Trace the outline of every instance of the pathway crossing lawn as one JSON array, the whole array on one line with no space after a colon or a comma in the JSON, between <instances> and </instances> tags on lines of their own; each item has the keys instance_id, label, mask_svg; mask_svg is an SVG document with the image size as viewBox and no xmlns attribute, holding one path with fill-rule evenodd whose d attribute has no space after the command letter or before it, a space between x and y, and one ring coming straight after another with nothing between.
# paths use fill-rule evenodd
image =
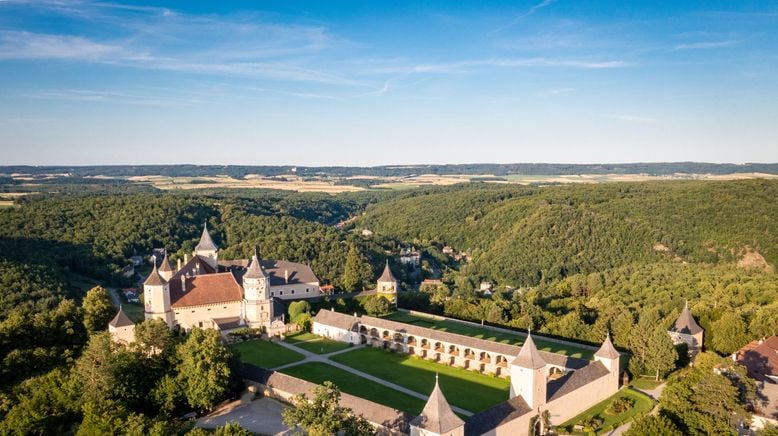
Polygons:
<instances>
[{"instance_id":1,"label":"pathway crossing lawn","mask_svg":"<svg viewBox=\"0 0 778 436\"><path fill-rule=\"evenodd\" d=\"M435 374L439 372L441 389L450 403L473 412L478 412L509 399L509 380L502 379L440 364L404 354L391 352L374 348L363 348L330 357L330 359L428 396L434 387Z\"/></svg>"},{"instance_id":2,"label":"pathway crossing lawn","mask_svg":"<svg viewBox=\"0 0 778 436\"><path fill-rule=\"evenodd\" d=\"M634 416L647 413L653 409L654 403L652 399L646 395L631 388L623 388L612 396L564 423L557 427L564 428L568 431L572 431L573 426L590 417L598 417L603 420L602 424L593 430L598 434L604 434ZM633 407L619 414L613 414L606 410L611 403L615 400L624 397L628 398L634 401ZM572 433L575 434L586 434L584 433Z\"/></svg>"},{"instance_id":3,"label":"pathway crossing lawn","mask_svg":"<svg viewBox=\"0 0 778 436\"><path fill-rule=\"evenodd\" d=\"M418 415L424 407L425 402L419 399L340 369L322 362L309 362L282 369L280 372L315 383L321 384L325 381L331 381L343 392L400 410Z\"/></svg>"},{"instance_id":4,"label":"pathway crossing lawn","mask_svg":"<svg viewBox=\"0 0 778 436\"><path fill-rule=\"evenodd\" d=\"M517 334L496 331L481 327L448 320L437 320L433 318L415 315L405 312L397 311L383 317L390 320L412 324L419 326L477 338L490 340L520 346L524 341L524 336ZM574 344L562 344L545 340L537 335L532 337L538 349L589 360L593 359L594 350L578 347Z\"/></svg>"},{"instance_id":5,"label":"pathway crossing lawn","mask_svg":"<svg viewBox=\"0 0 778 436\"><path fill-rule=\"evenodd\" d=\"M240 354L241 361L265 368L272 368L305 359L303 355L282 346L266 340L252 340L234 344L230 346L233 350L237 350Z\"/></svg>"},{"instance_id":6,"label":"pathway crossing lawn","mask_svg":"<svg viewBox=\"0 0 778 436\"><path fill-rule=\"evenodd\" d=\"M345 349L351 346L349 344L332 340L307 332L302 332L287 337L286 341L298 347L317 354L326 354Z\"/></svg>"}]
</instances>

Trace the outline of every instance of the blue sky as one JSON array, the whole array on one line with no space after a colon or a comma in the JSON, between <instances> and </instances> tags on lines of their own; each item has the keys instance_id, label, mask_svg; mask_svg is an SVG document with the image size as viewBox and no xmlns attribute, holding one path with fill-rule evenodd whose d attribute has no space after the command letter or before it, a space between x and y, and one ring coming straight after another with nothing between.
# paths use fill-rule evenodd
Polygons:
<instances>
[{"instance_id":1,"label":"blue sky","mask_svg":"<svg viewBox=\"0 0 778 436\"><path fill-rule=\"evenodd\" d=\"M0 164L111 164L150 163L348 165L489 162L618 162L647 161L778 162L778 2L769 1L622 1L546 0L500 2L266 1L116 3L58 0L0 0Z\"/></svg>"}]
</instances>

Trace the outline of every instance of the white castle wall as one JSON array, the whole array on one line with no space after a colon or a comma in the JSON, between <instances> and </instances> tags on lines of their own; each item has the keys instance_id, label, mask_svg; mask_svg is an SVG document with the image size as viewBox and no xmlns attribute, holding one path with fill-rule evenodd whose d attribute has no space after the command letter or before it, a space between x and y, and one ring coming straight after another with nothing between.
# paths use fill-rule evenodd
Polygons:
<instances>
[{"instance_id":1,"label":"white castle wall","mask_svg":"<svg viewBox=\"0 0 778 436\"><path fill-rule=\"evenodd\" d=\"M175 320L181 327L188 330L194 327L209 328L216 328L216 326L211 320L215 318L222 318L237 317L241 316L242 301L214 304L183 307L174 307L173 309Z\"/></svg>"}]
</instances>

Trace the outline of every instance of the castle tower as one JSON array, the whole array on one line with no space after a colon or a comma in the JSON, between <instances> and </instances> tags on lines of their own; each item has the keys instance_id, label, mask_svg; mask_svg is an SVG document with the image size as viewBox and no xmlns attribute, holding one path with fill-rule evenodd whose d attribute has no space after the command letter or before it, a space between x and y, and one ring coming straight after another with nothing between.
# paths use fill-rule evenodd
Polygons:
<instances>
[{"instance_id":1,"label":"castle tower","mask_svg":"<svg viewBox=\"0 0 778 436\"><path fill-rule=\"evenodd\" d=\"M166 281L170 281L174 274L174 272L171 266L168 258L167 251L165 251L165 255L159 268L159 273L162 278Z\"/></svg>"},{"instance_id":2,"label":"castle tower","mask_svg":"<svg viewBox=\"0 0 778 436\"><path fill-rule=\"evenodd\" d=\"M203 232L200 240L198 244L195 248L194 254L204 259L214 270L218 271L218 248L214 243L208 231L206 222L204 225Z\"/></svg>"},{"instance_id":3,"label":"castle tower","mask_svg":"<svg viewBox=\"0 0 778 436\"><path fill-rule=\"evenodd\" d=\"M510 398L521 396L525 401L533 410L546 402L547 396L547 388L546 363L539 353L533 341L530 333L517 356L510 364Z\"/></svg>"},{"instance_id":4,"label":"castle tower","mask_svg":"<svg viewBox=\"0 0 778 436\"><path fill-rule=\"evenodd\" d=\"M135 326L133 321L125 314L120 305L120 308L116 315L109 323L108 330L113 341L117 343L123 343L128 344L134 342L135 338L134 336Z\"/></svg>"},{"instance_id":5,"label":"castle tower","mask_svg":"<svg viewBox=\"0 0 778 436\"><path fill-rule=\"evenodd\" d=\"M675 345L684 342L688 345L689 356L693 356L703 347L704 331L696 322L694 318L691 314L688 307L688 299L684 307L674 325L667 331Z\"/></svg>"},{"instance_id":6,"label":"castle tower","mask_svg":"<svg viewBox=\"0 0 778 436\"><path fill-rule=\"evenodd\" d=\"M162 319L172 328L174 324L174 318L171 308L169 283L160 275L157 269L155 257L153 259L153 270L144 282L144 291L145 319Z\"/></svg>"},{"instance_id":7,"label":"castle tower","mask_svg":"<svg viewBox=\"0 0 778 436\"><path fill-rule=\"evenodd\" d=\"M244 317L247 324L251 327L255 328L270 322L273 318L272 305L269 294L270 283L269 282L269 276L261 265L261 261L256 250L243 277L244 301Z\"/></svg>"},{"instance_id":8,"label":"castle tower","mask_svg":"<svg viewBox=\"0 0 778 436\"><path fill-rule=\"evenodd\" d=\"M421 414L410 422L411 429L410 436L439 436L443 435L464 436L464 422L452 411L439 386L437 374L435 385Z\"/></svg>"},{"instance_id":9,"label":"castle tower","mask_svg":"<svg viewBox=\"0 0 778 436\"><path fill-rule=\"evenodd\" d=\"M610 334L608 333L605 340L599 350L594 355L594 360L596 361L602 362L605 367L610 371L610 376L612 380L612 384L614 391L618 389L619 384L620 364L620 353L616 350L611 341Z\"/></svg>"},{"instance_id":10,"label":"castle tower","mask_svg":"<svg viewBox=\"0 0 778 436\"><path fill-rule=\"evenodd\" d=\"M398 282L392 273L388 263L388 258L382 274L377 281L377 293L384 296L394 302L396 302L396 298L399 286Z\"/></svg>"}]
</instances>

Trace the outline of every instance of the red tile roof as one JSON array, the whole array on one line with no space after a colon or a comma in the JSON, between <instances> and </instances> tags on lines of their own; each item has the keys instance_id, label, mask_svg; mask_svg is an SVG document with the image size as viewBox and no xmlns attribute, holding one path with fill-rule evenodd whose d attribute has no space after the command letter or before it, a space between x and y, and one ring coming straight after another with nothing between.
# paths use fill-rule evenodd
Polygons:
<instances>
[{"instance_id":1,"label":"red tile roof","mask_svg":"<svg viewBox=\"0 0 778 436\"><path fill-rule=\"evenodd\" d=\"M181 277L174 277L170 282L171 303L172 307L181 307L222 303L236 301L241 301L243 297L243 291L241 286L237 282L233 274L229 272L219 273L200 275L189 277L184 280L186 286L184 290Z\"/></svg>"},{"instance_id":2,"label":"red tile roof","mask_svg":"<svg viewBox=\"0 0 778 436\"><path fill-rule=\"evenodd\" d=\"M762 341L755 341L748 344L742 348L737 352L737 361L747 367L752 375L757 376L763 375L778 376L778 336L773 335Z\"/></svg>"}]
</instances>

